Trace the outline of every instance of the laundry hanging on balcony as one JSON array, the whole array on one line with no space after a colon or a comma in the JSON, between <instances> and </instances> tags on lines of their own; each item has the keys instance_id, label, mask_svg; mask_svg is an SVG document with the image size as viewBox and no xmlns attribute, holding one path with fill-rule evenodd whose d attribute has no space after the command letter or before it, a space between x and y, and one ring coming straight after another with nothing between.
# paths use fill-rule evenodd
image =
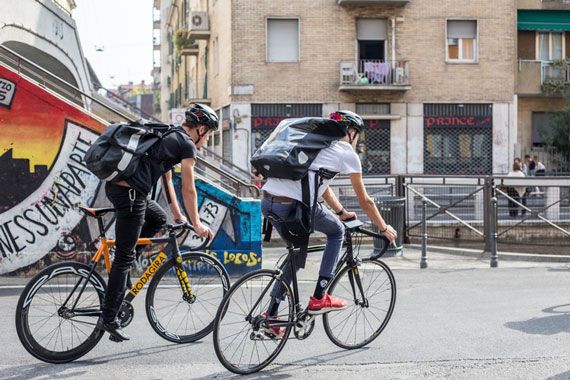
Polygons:
<instances>
[{"instance_id":1,"label":"laundry hanging on balcony","mask_svg":"<svg viewBox=\"0 0 570 380\"><path fill-rule=\"evenodd\" d=\"M390 66L388 63L376 62L364 62L364 71L369 80L371 84L384 84L388 83L388 78L390 71Z\"/></svg>"}]
</instances>

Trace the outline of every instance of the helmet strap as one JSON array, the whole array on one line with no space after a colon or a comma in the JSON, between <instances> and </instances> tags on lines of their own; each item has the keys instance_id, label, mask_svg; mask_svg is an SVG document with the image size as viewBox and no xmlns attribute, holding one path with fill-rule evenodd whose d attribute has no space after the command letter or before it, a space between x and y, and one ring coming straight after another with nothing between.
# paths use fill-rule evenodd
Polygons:
<instances>
[{"instance_id":1,"label":"helmet strap","mask_svg":"<svg viewBox=\"0 0 570 380\"><path fill-rule=\"evenodd\" d=\"M195 142L196 146L198 144L206 133L201 134L200 131L200 127L199 125L196 129L196 132L198 136L197 140Z\"/></svg>"},{"instance_id":2,"label":"helmet strap","mask_svg":"<svg viewBox=\"0 0 570 380\"><path fill-rule=\"evenodd\" d=\"M349 144L353 145L352 144L355 138L358 136L359 133L355 128L351 134L350 130L348 134L349 136Z\"/></svg>"}]
</instances>

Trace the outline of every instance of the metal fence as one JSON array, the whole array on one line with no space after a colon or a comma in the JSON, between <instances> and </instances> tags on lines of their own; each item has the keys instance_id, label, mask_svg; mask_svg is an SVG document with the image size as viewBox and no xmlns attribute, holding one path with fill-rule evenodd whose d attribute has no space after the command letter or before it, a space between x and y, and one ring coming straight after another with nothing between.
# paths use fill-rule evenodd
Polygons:
<instances>
[{"instance_id":1,"label":"metal fence","mask_svg":"<svg viewBox=\"0 0 570 380\"><path fill-rule=\"evenodd\" d=\"M570 253L570 177L531 177L475 176L468 177L419 175L415 176L401 176L367 177L365 181L367 189L372 198L387 196L403 196L406 200L404 239L405 243L421 243L427 233L430 244L479 249L483 252L503 251L560 255ZM331 187L347 210L355 211L361 220L370 223L368 217L361 211L349 180L341 177Z\"/></svg>"}]
</instances>

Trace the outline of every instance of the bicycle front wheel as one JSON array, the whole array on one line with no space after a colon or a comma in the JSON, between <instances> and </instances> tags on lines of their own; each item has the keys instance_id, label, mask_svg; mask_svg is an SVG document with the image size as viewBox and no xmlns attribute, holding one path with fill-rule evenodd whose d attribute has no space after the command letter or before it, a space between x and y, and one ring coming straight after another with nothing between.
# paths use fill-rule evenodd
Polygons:
<instances>
[{"instance_id":1,"label":"bicycle front wheel","mask_svg":"<svg viewBox=\"0 0 570 380\"><path fill-rule=\"evenodd\" d=\"M150 324L158 335L169 341L177 343L189 343L201 339L212 331L214 318L218 307L224 295L229 290L229 278L227 272L221 263L215 258L200 252L182 253L181 273L178 273L174 261L170 261L161 266L150 283L146 297L146 313ZM187 294L181 289L180 278L187 277L192 294Z\"/></svg>"},{"instance_id":2,"label":"bicycle front wheel","mask_svg":"<svg viewBox=\"0 0 570 380\"><path fill-rule=\"evenodd\" d=\"M358 266L352 267L347 266L340 271L331 283L327 293L346 300L349 306L345 310L336 311L323 315L323 321L326 334L333 343L344 349L354 349L363 347L376 339L385 328L391 317L394 308L396 297L396 284L393 274L387 265L379 260L365 259Z\"/></svg>"},{"instance_id":3,"label":"bicycle front wheel","mask_svg":"<svg viewBox=\"0 0 570 380\"><path fill-rule=\"evenodd\" d=\"M98 273L94 271L89 277L90 267L86 265L74 262L65 262L52 265L37 274L25 287L18 301L16 312L16 328L19 339L26 350L36 358L49 363L65 363L78 359L87 353L96 345L103 335L104 331L95 327L100 313L106 287L105 282ZM87 281L85 289L80 293Z\"/></svg>"},{"instance_id":4,"label":"bicycle front wheel","mask_svg":"<svg viewBox=\"0 0 570 380\"><path fill-rule=\"evenodd\" d=\"M277 272L270 270L257 270L244 276L232 286L220 305L215 319L214 332L214 346L217 357L225 368L234 373L241 374L249 374L259 371L271 363L277 356L283 348L288 338L294 318L294 303L292 293L288 284L277 278ZM283 287L284 299L280 302L277 314L270 318L267 313L271 299L271 291L275 284Z\"/></svg>"}]
</instances>

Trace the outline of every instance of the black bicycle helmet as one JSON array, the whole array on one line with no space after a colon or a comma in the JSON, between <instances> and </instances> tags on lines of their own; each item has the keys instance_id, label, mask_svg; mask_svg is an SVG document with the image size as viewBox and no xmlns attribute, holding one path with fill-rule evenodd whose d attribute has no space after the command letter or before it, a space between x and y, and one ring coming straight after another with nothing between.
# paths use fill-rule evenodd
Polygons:
<instances>
[{"instance_id":1,"label":"black bicycle helmet","mask_svg":"<svg viewBox=\"0 0 570 380\"><path fill-rule=\"evenodd\" d=\"M196 103L192 107L187 109L185 113L185 124L192 125L205 125L209 129L214 131L218 129L219 118L215 111L207 105Z\"/></svg>"},{"instance_id":2,"label":"black bicycle helmet","mask_svg":"<svg viewBox=\"0 0 570 380\"><path fill-rule=\"evenodd\" d=\"M342 124L348 128L353 128L360 132L364 130L365 125L363 119L357 114L353 112L344 110L345 111L337 111L330 114L329 118L338 122Z\"/></svg>"}]
</instances>

